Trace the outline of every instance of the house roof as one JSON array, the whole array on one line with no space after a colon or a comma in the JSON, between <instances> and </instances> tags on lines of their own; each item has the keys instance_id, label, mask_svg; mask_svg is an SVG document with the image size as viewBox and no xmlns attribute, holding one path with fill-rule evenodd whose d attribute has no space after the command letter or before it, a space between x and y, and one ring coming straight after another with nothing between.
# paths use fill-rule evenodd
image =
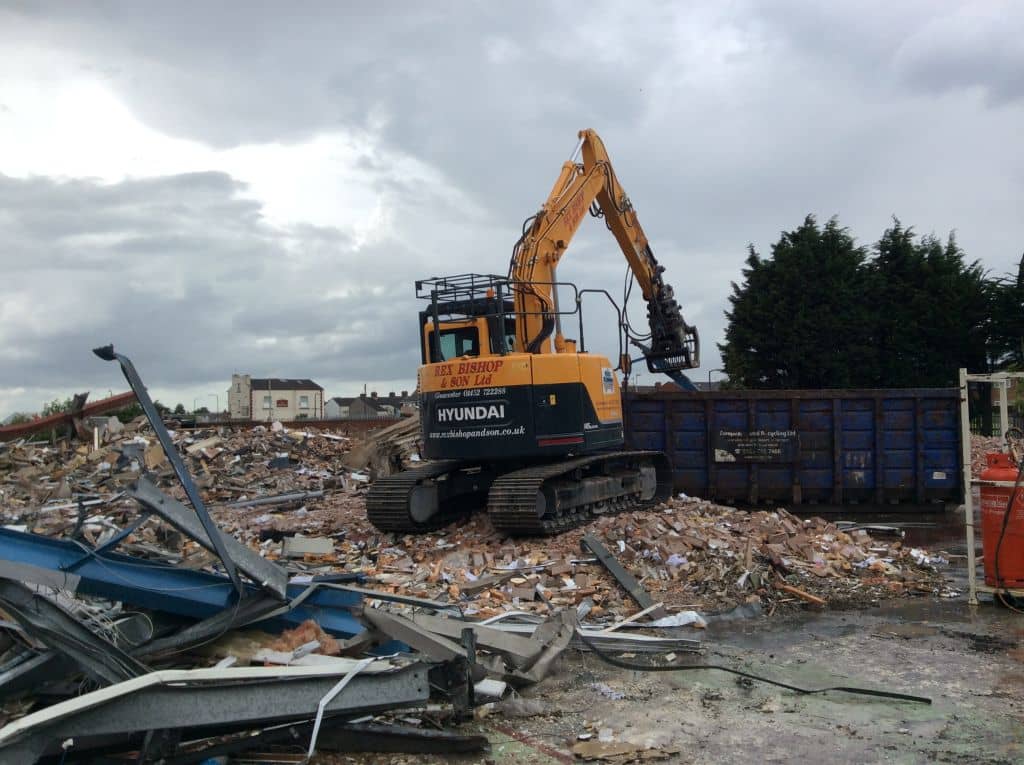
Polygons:
<instances>
[{"instance_id":1,"label":"house roof","mask_svg":"<svg viewBox=\"0 0 1024 765\"><path fill-rule=\"evenodd\" d=\"M414 393L404 397L400 395L388 396L378 396L374 399L379 404L385 404L394 408L397 410L406 405L413 405L417 403L418 399L418 395Z\"/></svg>"},{"instance_id":2,"label":"house roof","mask_svg":"<svg viewBox=\"0 0 1024 765\"><path fill-rule=\"evenodd\" d=\"M383 403L376 399L369 397L360 397L351 401L351 403L361 402L368 408L375 411L380 412L384 409Z\"/></svg>"},{"instance_id":3,"label":"house roof","mask_svg":"<svg viewBox=\"0 0 1024 765\"><path fill-rule=\"evenodd\" d=\"M329 400L341 406L349 406L353 403L360 400L374 402L378 405L384 404L392 407L399 408L407 404L414 404L418 399L417 394L411 394L404 397L399 395L391 396L372 396L362 394L356 397L333 397Z\"/></svg>"},{"instance_id":4,"label":"house roof","mask_svg":"<svg viewBox=\"0 0 1024 765\"><path fill-rule=\"evenodd\" d=\"M310 379L266 378L251 378L251 384L252 390L266 390L270 391L275 390L281 391L288 390L323 390L323 388Z\"/></svg>"}]
</instances>

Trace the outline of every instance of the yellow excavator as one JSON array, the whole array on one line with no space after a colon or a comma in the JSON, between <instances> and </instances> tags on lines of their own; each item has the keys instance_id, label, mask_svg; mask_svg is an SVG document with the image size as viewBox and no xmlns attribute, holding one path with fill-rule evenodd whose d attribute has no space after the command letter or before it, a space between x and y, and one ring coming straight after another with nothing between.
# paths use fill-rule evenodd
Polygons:
<instances>
[{"instance_id":1,"label":"yellow excavator","mask_svg":"<svg viewBox=\"0 0 1024 765\"><path fill-rule=\"evenodd\" d=\"M639 348L650 372L666 374L686 390L694 387L681 371L699 366L699 337L696 328L687 324L641 227L631 201L619 183L600 137L590 129L581 131L577 148L565 163L544 206L524 223L522 235L516 244L507 276L467 274L416 281L416 295L428 302L419 316L422 362L418 374L424 465L375 481L367 496L368 519L382 531L413 533L438 528L485 505L497 531L517 535L557 534L602 514L631 510L665 500L671 493L671 468L664 453L624 450L623 411L617 371L629 376L632 362L627 343ZM605 220L630 267L621 309L606 290L584 289L557 279L556 268L587 213ZM619 358L615 368L607 357L585 351L582 311L584 299L609 301L619 315ZM626 303L636 282L647 305L649 330L640 335L629 323ZM562 322L575 324L579 339L565 338Z\"/></svg>"}]
</instances>

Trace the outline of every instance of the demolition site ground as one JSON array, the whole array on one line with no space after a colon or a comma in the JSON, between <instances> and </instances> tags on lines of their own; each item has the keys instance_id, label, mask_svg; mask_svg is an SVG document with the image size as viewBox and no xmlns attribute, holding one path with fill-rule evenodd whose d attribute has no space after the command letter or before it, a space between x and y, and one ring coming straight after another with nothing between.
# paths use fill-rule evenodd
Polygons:
<instances>
[{"instance_id":1,"label":"demolition site ground","mask_svg":"<svg viewBox=\"0 0 1024 765\"><path fill-rule=\"evenodd\" d=\"M643 744L647 755L678 763L828 762L833 763L1018 763L1024 758L1024 630L1021 616L987 603L971 610L964 601L930 601L892 602L870 610L790 615L709 625L702 663L722 664L805 688L844 685L894 690L931 697L932 705L853 696L839 692L806 696L713 670L643 673L611 667L589 654L568 652L553 674L525 697L537 700L537 716L480 721L492 745L491 755L447 761L549 763L573 761L572 748L581 733L597 740L602 730L616 742ZM442 762L442 758L405 758L404 762Z\"/></svg>"},{"instance_id":2,"label":"demolition site ground","mask_svg":"<svg viewBox=\"0 0 1024 765\"><path fill-rule=\"evenodd\" d=\"M946 598L889 599L823 611L794 606L779 614L713 620L702 633L704 652L686 663L722 665L806 689L839 686L875 688L929 697L931 705L835 692L807 695L710 669L648 672L612 667L588 651L566 650L543 683L478 715L461 730L486 735L492 748L484 755L323 755L322 763L558 763L581 762L572 750L583 742L596 742L591 749L596 762L736 763L793 762L868 763L961 763L1007 765L1024 761L1024 616L984 598L978 607L968 606L965 594ZM916 518L907 541L949 555L954 564L944 572L951 591L967 592L962 521L956 512Z\"/></svg>"},{"instance_id":3,"label":"demolition site ground","mask_svg":"<svg viewBox=\"0 0 1024 765\"><path fill-rule=\"evenodd\" d=\"M743 510L681 495L654 509L613 515L552 538L506 538L481 513L426 535L384 534L367 522L366 488L386 467L420 461L404 423L381 452L349 434L283 427L171 429L162 448L145 417L124 424L111 419L88 437L47 443L23 438L0 445L0 493L6 542L0 604L5 648L0 763L10 751L38 752L47 761L90 761L86 704L120 703L131 714L107 747L124 761L146 747L145 761L191 762L230 741L232 763L301 762L308 746L316 763L764 762L1016 763L1024 760L1024 616L990 601L968 606L962 513L820 516L769 505ZM263 589L288 579L289 601L271 598L278 622L264 610L246 618L226 599L202 610L183 581L230 590L221 556L181 504L187 493L177 469L189 470L232 559ZM204 682L234 711L213 705L196 719L178 707L159 715L145 713L163 670L175 671L197 693ZM90 593L69 585L58 559L26 567L21 550L70 550ZM110 567L159 573L160 600L130 578L111 578ZM434 746L435 754L367 753L365 735L390 746ZM318 741L312 722L320 698L339 680L334 710L326 713ZM401 674L429 670L451 685L404 688ZM485 736L486 749L460 755L457 737ZM867 689L884 695L799 692L829 687ZM285 744L270 740L282 721L296 730ZM32 683L34 667L45 660L58 669ZM192 728L179 742L168 714ZM973 456L980 465L992 445L978 441ZM222 728L204 729L207 713L223 717ZM61 640L54 623L71 628L75 640ZM372 660L398 644L403 656ZM264 739L229 738L248 730ZM477 689L464 700L467 676Z\"/></svg>"}]
</instances>

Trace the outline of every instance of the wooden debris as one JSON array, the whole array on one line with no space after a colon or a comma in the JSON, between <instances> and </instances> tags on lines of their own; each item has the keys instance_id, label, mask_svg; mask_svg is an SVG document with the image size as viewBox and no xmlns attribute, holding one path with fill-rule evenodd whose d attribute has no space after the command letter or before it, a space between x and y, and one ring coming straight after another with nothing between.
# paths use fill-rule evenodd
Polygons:
<instances>
[{"instance_id":1,"label":"wooden debris","mask_svg":"<svg viewBox=\"0 0 1024 765\"><path fill-rule=\"evenodd\" d=\"M635 622L646 616L650 615L657 611L664 612L663 603L658 602L651 605L603 630L604 633L609 633L617 630L627 625Z\"/></svg>"},{"instance_id":2,"label":"wooden debris","mask_svg":"<svg viewBox=\"0 0 1024 765\"><path fill-rule=\"evenodd\" d=\"M222 439L218 436L214 436L204 439L187 447L185 451L189 455L194 456L205 450L209 449L222 443Z\"/></svg>"},{"instance_id":3,"label":"wooden debris","mask_svg":"<svg viewBox=\"0 0 1024 765\"><path fill-rule=\"evenodd\" d=\"M784 583L778 583L773 585L778 589L796 596L814 605L823 606L827 605L827 601L823 598L811 594L803 590Z\"/></svg>"},{"instance_id":4,"label":"wooden debris","mask_svg":"<svg viewBox=\"0 0 1024 765\"><path fill-rule=\"evenodd\" d=\"M666 759L678 753L678 749L663 748L655 749L648 749L641 745L625 742L606 742L589 740L577 742L572 749L574 755L578 758L584 760L599 760L621 762Z\"/></svg>"},{"instance_id":5,"label":"wooden debris","mask_svg":"<svg viewBox=\"0 0 1024 765\"><path fill-rule=\"evenodd\" d=\"M664 608L653 601L650 596L637 579L624 568L599 541L594 535L590 534L583 537L582 544L583 548L594 553L600 562L637 602L643 608L650 609L650 613L657 618L666 615Z\"/></svg>"}]
</instances>

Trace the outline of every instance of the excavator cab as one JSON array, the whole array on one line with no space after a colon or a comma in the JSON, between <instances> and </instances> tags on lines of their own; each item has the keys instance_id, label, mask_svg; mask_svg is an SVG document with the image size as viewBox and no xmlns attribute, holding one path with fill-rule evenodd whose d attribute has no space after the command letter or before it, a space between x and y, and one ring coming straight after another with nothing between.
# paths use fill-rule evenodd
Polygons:
<instances>
[{"instance_id":1,"label":"excavator cab","mask_svg":"<svg viewBox=\"0 0 1024 765\"><path fill-rule=\"evenodd\" d=\"M504 323L504 347L500 336L502 323L486 317L440 320L436 328L428 316L421 322L422 330L422 341L421 354L423 363L435 363L468 357L504 355L515 350L515 327L513 319L506 319Z\"/></svg>"},{"instance_id":2,"label":"excavator cab","mask_svg":"<svg viewBox=\"0 0 1024 765\"><path fill-rule=\"evenodd\" d=\"M429 322L423 326L423 354L428 355L429 363L436 363L464 357L475 357L481 355L481 348L488 348L488 330L486 321L479 319L441 321L437 329Z\"/></svg>"},{"instance_id":3,"label":"excavator cab","mask_svg":"<svg viewBox=\"0 0 1024 765\"><path fill-rule=\"evenodd\" d=\"M416 285L418 297L430 301L429 308L420 312L421 359L424 364L435 363L468 357L503 356L515 350L515 327L513 300L507 297L507 282L504 278L490 275L467 274L455 277L435 278L419 281Z\"/></svg>"}]
</instances>

